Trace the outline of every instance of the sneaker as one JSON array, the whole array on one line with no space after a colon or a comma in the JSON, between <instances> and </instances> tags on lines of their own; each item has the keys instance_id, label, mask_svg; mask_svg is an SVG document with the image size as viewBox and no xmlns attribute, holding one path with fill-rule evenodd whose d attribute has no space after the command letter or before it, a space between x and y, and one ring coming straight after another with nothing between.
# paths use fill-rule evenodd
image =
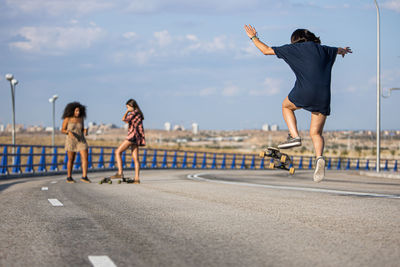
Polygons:
<instances>
[{"instance_id":1,"label":"sneaker","mask_svg":"<svg viewBox=\"0 0 400 267\"><path fill-rule=\"evenodd\" d=\"M294 138L293 139L289 133L288 136L287 140L279 145L278 146L279 149L286 149L294 147L301 146L301 137L299 136Z\"/></svg>"},{"instance_id":2,"label":"sneaker","mask_svg":"<svg viewBox=\"0 0 400 267\"><path fill-rule=\"evenodd\" d=\"M69 183L75 183L75 180L71 177L67 177L66 182Z\"/></svg>"},{"instance_id":3,"label":"sneaker","mask_svg":"<svg viewBox=\"0 0 400 267\"><path fill-rule=\"evenodd\" d=\"M124 178L124 175L123 174L119 174L117 173L109 178L114 179L120 179Z\"/></svg>"},{"instance_id":4,"label":"sneaker","mask_svg":"<svg viewBox=\"0 0 400 267\"><path fill-rule=\"evenodd\" d=\"M316 161L316 165L313 179L315 183L316 182L320 182L324 179L325 173L325 160L323 156L319 156Z\"/></svg>"},{"instance_id":5,"label":"sneaker","mask_svg":"<svg viewBox=\"0 0 400 267\"><path fill-rule=\"evenodd\" d=\"M91 181L87 178L89 177L82 177L80 180L83 182L87 183L91 183Z\"/></svg>"}]
</instances>

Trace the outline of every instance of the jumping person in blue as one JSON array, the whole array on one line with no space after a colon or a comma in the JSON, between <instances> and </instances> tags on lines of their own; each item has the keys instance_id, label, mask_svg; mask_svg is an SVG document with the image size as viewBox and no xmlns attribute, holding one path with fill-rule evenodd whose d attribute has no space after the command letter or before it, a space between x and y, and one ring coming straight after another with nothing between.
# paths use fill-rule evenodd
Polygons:
<instances>
[{"instance_id":1,"label":"jumping person in blue","mask_svg":"<svg viewBox=\"0 0 400 267\"><path fill-rule=\"evenodd\" d=\"M243 26L248 36L259 50L265 55L275 55L279 58L282 58L290 67L296 75L296 81L293 88L282 104L282 113L289 130L289 135L287 141L279 145L278 148L289 148L297 146L301 146L301 138L298 133L296 117L294 111L300 109L304 109L311 112L311 116L310 135L312 139L316 156L316 166L314 174L314 182L321 182L325 175L325 160L323 156L324 144L324 139L322 135L326 117L330 115L331 89L331 71L337 54L344 56L348 53L353 53L349 47L342 48L332 47L321 45L321 40L311 32L305 29L298 29L294 31L291 37L291 44L275 47L270 47L259 40L256 29L250 25Z\"/></svg>"}]
</instances>

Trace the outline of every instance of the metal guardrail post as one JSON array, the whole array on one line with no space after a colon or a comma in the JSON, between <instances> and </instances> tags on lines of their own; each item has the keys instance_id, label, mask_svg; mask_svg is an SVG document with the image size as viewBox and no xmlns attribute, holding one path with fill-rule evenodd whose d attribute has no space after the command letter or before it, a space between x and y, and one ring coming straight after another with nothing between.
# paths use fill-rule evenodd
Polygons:
<instances>
[{"instance_id":1,"label":"metal guardrail post","mask_svg":"<svg viewBox=\"0 0 400 267\"><path fill-rule=\"evenodd\" d=\"M1 162L0 171L1 174L8 174L8 147L6 146L4 146L2 158Z\"/></svg>"},{"instance_id":2,"label":"metal guardrail post","mask_svg":"<svg viewBox=\"0 0 400 267\"><path fill-rule=\"evenodd\" d=\"M204 153L203 158L202 166L201 167L202 169L206 169L207 167L207 160L206 153Z\"/></svg>"},{"instance_id":3,"label":"metal guardrail post","mask_svg":"<svg viewBox=\"0 0 400 267\"><path fill-rule=\"evenodd\" d=\"M242 160L242 161L240 169L245 169L246 165L245 166L245 161L246 159L244 154Z\"/></svg>"},{"instance_id":4,"label":"metal guardrail post","mask_svg":"<svg viewBox=\"0 0 400 267\"><path fill-rule=\"evenodd\" d=\"M231 169L235 169L236 167L236 161L235 163L236 159L236 154L233 155L231 166Z\"/></svg>"},{"instance_id":5,"label":"metal guardrail post","mask_svg":"<svg viewBox=\"0 0 400 267\"><path fill-rule=\"evenodd\" d=\"M142 161L141 166L141 168L147 168L147 149L144 149Z\"/></svg>"},{"instance_id":6,"label":"metal guardrail post","mask_svg":"<svg viewBox=\"0 0 400 267\"><path fill-rule=\"evenodd\" d=\"M14 165L12 169L12 173L22 173L20 166L21 164L21 148L19 145L17 148L16 155L14 155L14 162L13 166Z\"/></svg>"},{"instance_id":7,"label":"metal guardrail post","mask_svg":"<svg viewBox=\"0 0 400 267\"><path fill-rule=\"evenodd\" d=\"M187 152L185 152L184 155L181 168L187 168Z\"/></svg>"},{"instance_id":8,"label":"metal guardrail post","mask_svg":"<svg viewBox=\"0 0 400 267\"><path fill-rule=\"evenodd\" d=\"M34 171L33 166L33 147L31 146L29 150L29 152L26 164L25 172L29 173Z\"/></svg>"},{"instance_id":9,"label":"metal guardrail post","mask_svg":"<svg viewBox=\"0 0 400 267\"><path fill-rule=\"evenodd\" d=\"M369 170L369 159L367 159L366 166L365 165L365 170Z\"/></svg>"},{"instance_id":10,"label":"metal guardrail post","mask_svg":"<svg viewBox=\"0 0 400 267\"><path fill-rule=\"evenodd\" d=\"M162 163L162 166L160 167L164 168L168 168L167 157L167 152L165 149Z\"/></svg>"},{"instance_id":11,"label":"metal guardrail post","mask_svg":"<svg viewBox=\"0 0 400 267\"><path fill-rule=\"evenodd\" d=\"M329 158L327 166L327 170L331 170L332 166L332 158Z\"/></svg>"},{"instance_id":12,"label":"metal guardrail post","mask_svg":"<svg viewBox=\"0 0 400 267\"><path fill-rule=\"evenodd\" d=\"M111 154L109 164L109 168L115 168L115 150L113 147Z\"/></svg>"},{"instance_id":13,"label":"metal guardrail post","mask_svg":"<svg viewBox=\"0 0 400 267\"><path fill-rule=\"evenodd\" d=\"M347 161L346 170L350 170L351 168L351 162L349 158Z\"/></svg>"},{"instance_id":14,"label":"metal guardrail post","mask_svg":"<svg viewBox=\"0 0 400 267\"><path fill-rule=\"evenodd\" d=\"M250 169L255 169L255 156L253 155L250 167Z\"/></svg>"},{"instance_id":15,"label":"metal guardrail post","mask_svg":"<svg viewBox=\"0 0 400 267\"><path fill-rule=\"evenodd\" d=\"M125 168L126 166L126 151L123 151L122 156L122 167Z\"/></svg>"},{"instance_id":16,"label":"metal guardrail post","mask_svg":"<svg viewBox=\"0 0 400 267\"><path fill-rule=\"evenodd\" d=\"M68 158L68 154L66 150L65 153L64 157L62 170L67 170Z\"/></svg>"},{"instance_id":17,"label":"metal guardrail post","mask_svg":"<svg viewBox=\"0 0 400 267\"><path fill-rule=\"evenodd\" d=\"M260 169L264 169L265 167L265 165L264 158L261 158L260 167Z\"/></svg>"},{"instance_id":18,"label":"metal guardrail post","mask_svg":"<svg viewBox=\"0 0 400 267\"><path fill-rule=\"evenodd\" d=\"M157 168L157 150L154 150L153 158L151 167L153 168Z\"/></svg>"},{"instance_id":19,"label":"metal guardrail post","mask_svg":"<svg viewBox=\"0 0 400 267\"><path fill-rule=\"evenodd\" d=\"M216 169L217 165L216 167L216 154L214 153L213 157L212 164L211 168L214 169Z\"/></svg>"},{"instance_id":20,"label":"metal guardrail post","mask_svg":"<svg viewBox=\"0 0 400 267\"><path fill-rule=\"evenodd\" d=\"M57 171L58 169L57 154L57 147L53 147L53 154L52 161L50 169L52 171Z\"/></svg>"},{"instance_id":21,"label":"metal guardrail post","mask_svg":"<svg viewBox=\"0 0 400 267\"><path fill-rule=\"evenodd\" d=\"M299 164L298 169L302 169L303 167L303 158L301 155L299 162Z\"/></svg>"},{"instance_id":22,"label":"metal guardrail post","mask_svg":"<svg viewBox=\"0 0 400 267\"><path fill-rule=\"evenodd\" d=\"M88 151L88 169L92 169L93 167L92 150L91 146Z\"/></svg>"},{"instance_id":23,"label":"metal guardrail post","mask_svg":"<svg viewBox=\"0 0 400 267\"><path fill-rule=\"evenodd\" d=\"M221 169L225 169L226 167L226 154L224 154L223 157L221 167Z\"/></svg>"},{"instance_id":24,"label":"metal guardrail post","mask_svg":"<svg viewBox=\"0 0 400 267\"><path fill-rule=\"evenodd\" d=\"M197 168L197 154L195 151L193 158L192 164L192 168L195 168L193 169Z\"/></svg>"},{"instance_id":25,"label":"metal guardrail post","mask_svg":"<svg viewBox=\"0 0 400 267\"><path fill-rule=\"evenodd\" d=\"M104 168L104 150L102 147L100 150L99 160L98 161L98 166L96 167L100 168Z\"/></svg>"},{"instance_id":26,"label":"metal guardrail post","mask_svg":"<svg viewBox=\"0 0 400 267\"><path fill-rule=\"evenodd\" d=\"M171 168L177 168L177 151L175 151L172 164Z\"/></svg>"},{"instance_id":27,"label":"metal guardrail post","mask_svg":"<svg viewBox=\"0 0 400 267\"><path fill-rule=\"evenodd\" d=\"M309 164L308 169L311 170L312 168L312 157L310 157L309 162Z\"/></svg>"},{"instance_id":28,"label":"metal guardrail post","mask_svg":"<svg viewBox=\"0 0 400 267\"><path fill-rule=\"evenodd\" d=\"M42 150L42 151L39 163L38 171L43 172L43 171L45 172L47 171L46 166L46 149L43 145Z\"/></svg>"}]
</instances>

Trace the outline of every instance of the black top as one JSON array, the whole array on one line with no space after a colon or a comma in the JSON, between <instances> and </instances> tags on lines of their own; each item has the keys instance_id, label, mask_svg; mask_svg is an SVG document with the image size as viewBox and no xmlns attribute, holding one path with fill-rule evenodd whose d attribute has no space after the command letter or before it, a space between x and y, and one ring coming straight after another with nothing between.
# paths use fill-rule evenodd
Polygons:
<instances>
[{"instance_id":1,"label":"black top","mask_svg":"<svg viewBox=\"0 0 400 267\"><path fill-rule=\"evenodd\" d=\"M288 96L289 100L297 106L297 107L305 109L311 112L319 112L325 115L330 115L331 85L331 71L337 55L338 48L321 45L313 42L305 42L303 43L289 44L278 47L272 47L277 57L285 60L296 75L296 81L294 86Z\"/></svg>"}]
</instances>

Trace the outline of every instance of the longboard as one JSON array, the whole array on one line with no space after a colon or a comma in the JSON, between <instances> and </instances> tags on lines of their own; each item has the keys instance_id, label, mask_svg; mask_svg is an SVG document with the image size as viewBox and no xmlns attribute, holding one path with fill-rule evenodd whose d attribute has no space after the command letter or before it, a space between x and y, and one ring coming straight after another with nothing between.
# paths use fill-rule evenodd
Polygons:
<instances>
[{"instance_id":1,"label":"longboard","mask_svg":"<svg viewBox=\"0 0 400 267\"><path fill-rule=\"evenodd\" d=\"M119 184L124 183L130 184L130 183L134 184L135 183L133 179L129 178L125 178L127 177L120 179L116 182ZM112 184L112 180L111 177L107 177L103 178L100 182L99 180L99 184L108 183L108 184Z\"/></svg>"},{"instance_id":2,"label":"longboard","mask_svg":"<svg viewBox=\"0 0 400 267\"><path fill-rule=\"evenodd\" d=\"M263 151L259 153L260 158L264 158L267 157L271 158L270 164L269 164L268 168L271 169L283 169L289 171L289 174L293 175L295 172L295 168L293 167L293 163L291 158L288 154L284 153L281 152L278 148L272 147L268 147Z\"/></svg>"}]
</instances>

